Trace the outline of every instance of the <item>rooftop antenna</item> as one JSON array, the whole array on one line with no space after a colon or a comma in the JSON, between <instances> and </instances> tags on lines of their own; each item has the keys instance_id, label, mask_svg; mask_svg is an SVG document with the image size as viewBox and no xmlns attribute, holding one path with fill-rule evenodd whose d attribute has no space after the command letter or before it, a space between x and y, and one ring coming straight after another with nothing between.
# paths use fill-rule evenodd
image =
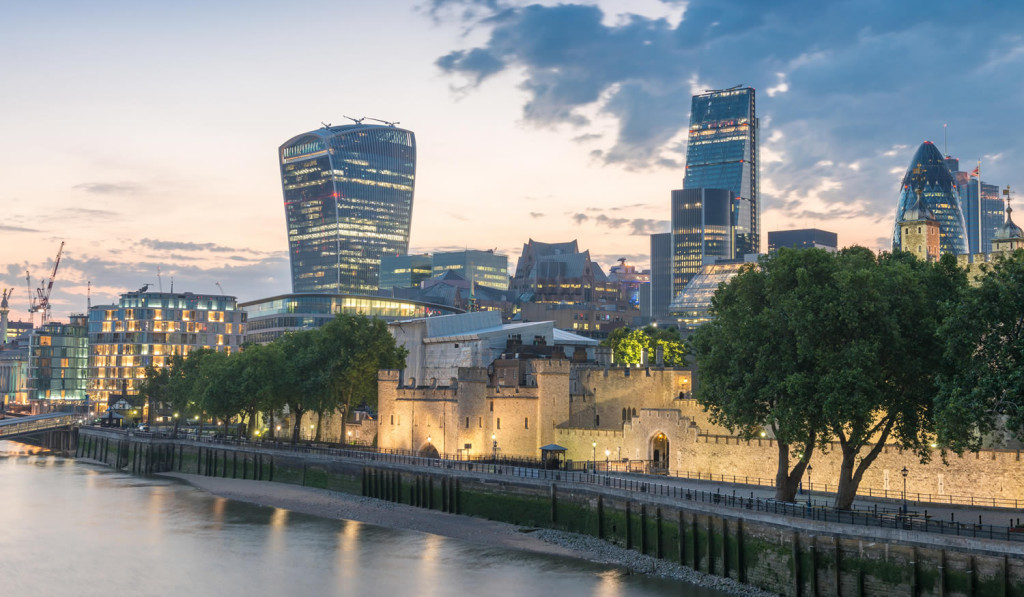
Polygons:
<instances>
[{"instance_id":1,"label":"rooftop antenna","mask_svg":"<svg viewBox=\"0 0 1024 597\"><path fill-rule=\"evenodd\" d=\"M162 287L161 271L160 266L157 266L157 270L158 286L161 293L163 292Z\"/></svg>"},{"instance_id":2,"label":"rooftop antenna","mask_svg":"<svg viewBox=\"0 0 1024 597\"><path fill-rule=\"evenodd\" d=\"M395 127L398 124L400 124L400 122L391 122L373 118L365 118L365 120L368 120L381 123L391 127Z\"/></svg>"},{"instance_id":3,"label":"rooftop antenna","mask_svg":"<svg viewBox=\"0 0 1024 597\"><path fill-rule=\"evenodd\" d=\"M322 120L321 123L323 126L323 128L328 129L331 127L331 123L324 123Z\"/></svg>"},{"instance_id":4,"label":"rooftop antenna","mask_svg":"<svg viewBox=\"0 0 1024 597\"><path fill-rule=\"evenodd\" d=\"M356 125L362 124L363 120L366 120L366 117L360 118L355 118L342 115L344 116L342 117L353 121Z\"/></svg>"},{"instance_id":5,"label":"rooftop antenna","mask_svg":"<svg viewBox=\"0 0 1024 597\"><path fill-rule=\"evenodd\" d=\"M91 308L91 280L87 282L87 312L92 309Z\"/></svg>"},{"instance_id":6,"label":"rooftop antenna","mask_svg":"<svg viewBox=\"0 0 1024 597\"><path fill-rule=\"evenodd\" d=\"M175 292L173 291L174 285L173 287L174 281L173 275L171 278L171 282L170 291L171 293Z\"/></svg>"},{"instance_id":7,"label":"rooftop antenna","mask_svg":"<svg viewBox=\"0 0 1024 597\"><path fill-rule=\"evenodd\" d=\"M948 125L944 123L943 128L944 126L944 149L943 154L944 152L945 157L949 157L948 151L947 140L947 129Z\"/></svg>"}]
</instances>

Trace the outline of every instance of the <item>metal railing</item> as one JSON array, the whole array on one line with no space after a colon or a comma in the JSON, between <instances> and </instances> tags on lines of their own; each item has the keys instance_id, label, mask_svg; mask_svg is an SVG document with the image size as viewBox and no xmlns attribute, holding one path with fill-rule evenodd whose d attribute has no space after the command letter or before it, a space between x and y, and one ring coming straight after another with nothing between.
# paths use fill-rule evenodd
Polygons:
<instances>
[{"instance_id":1,"label":"metal railing","mask_svg":"<svg viewBox=\"0 0 1024 597\"><path fill-rule=\"evenodd\" d=\"M0 420L0 439L32 433L48 431L70 426L79 422L80 416L68 413L53 413L48 414Z\"/></svg>"}]
</instances>

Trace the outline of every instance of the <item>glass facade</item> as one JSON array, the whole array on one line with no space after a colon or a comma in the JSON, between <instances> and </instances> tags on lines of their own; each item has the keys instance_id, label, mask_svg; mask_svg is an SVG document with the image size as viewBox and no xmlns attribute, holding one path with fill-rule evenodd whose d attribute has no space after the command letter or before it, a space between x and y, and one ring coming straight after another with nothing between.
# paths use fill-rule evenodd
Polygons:
<instances>
[{"instance_id":1,"label":"glass facade","mask_svg":"<svg viewBox=\"0 0 1024 597\"><path fill-rule=\"evenodd\" d=\"M912 159L902 183L894 222L892 246L894 250L901 248L900 228L899 224L904 218L904 214L915 204L917 191L921 191L921 199L924 207L932 212L940 226L940 253L964 254L968 252L966 228L957 185L941 152L929 141L925 141L919 148Z\"/></svg>"},{"instance_id":2,"label":"glass facade","mask_svg":"<svg viewBox=\"0 0 1024 597\"><path fill-rule=\"evenodd\" d=\"M672 191L672 236L673 240L672 283L673 294L678 294L687 283L708 263L721 259L733 259L735 254L732 222L733 194L727 189L691 188Z\"/></svg>"},{"instance_id":3,"label":"glass facade","mask_svg":"<svg viewBox=\"0 0 1024 597\"><path fill-rule=\"evenodd\" d=\"M49 322L32 332L30 339L27 386L29 400L85 400L88 387L88 374L89 346L86 315L71 315L69 323Z\"/></svg>"},{"instance_id":4,"label":"glass facade","mask_svg":"<svg viewBox=\"0 0 1024 597\"><path fill-rule=\"evenodd\" d=\"M713 295L722 283L727 283L741 271L742 267L752 265L749 263L735 262L706 265L702 268L699 274L693 277L672 303L669 308L670 315L679 329L694 329L712 318L708 313Z\"/></svg>"},{"instance_id":5,"label":"glass facade","mask_svg":"<svg viewBox=\"0 0 1024 597\"><path fill-rule=\"evenodd\" d=\"M992 241L998 228L1002 225L1004 216L1004 205L1000 197L999 188L995 185L980 182L980 201L979 197L979 176L958 170L958 160L947 158L947 162L958 188L965 222L968 248L971 254L986 253L992 252Z\"/></svg>"},{"instance_id":6,"label":"glass facade","mask_svg":"<svg viewBox=\"0 0 1024 597\"><path fill-rule=\"evenodd\" d=\"M436 277L442 275L447 271L455 271L471 282L497 289L505 290L509 289L508 258L504 255L496 254L492 251L467 250L452 252L438 252L433 255L432 276Z\"/></svg>"},{"instance_id":7,"label":"glass facade","mask_svg":"<svg viewBox=\"0 0 1024 597\"><path fill-rule=\"evenodd\" d=\"M381 258L379 285L379 290L388 290L394 288L407 288L418 287L421 282L431 277L432 273L432 259L429 254L421 255L388 255Z\"/></svg>"},{"instance_id":8,"label":"glass facade","mask_svg":"<svg viewBox=\"0 0 1024 597\"><path fill-rule=\"evenodd\" d=\"M288 332L316 328L324 325L339 313L376 317L388 321L422 318L431 316L464 313L461 309L416 301L400 299L369 297L358 295L330 295L313 293L283 295L239 304L239 308L247 313L246 342L265 344L273 341Z\"/></svg>"},{"instance_id":9,"label":"glass facade","mask_svg":"<svg viewBox=\"0 0 1024 597\"><path fill-rule=\"evenodd\" d=\"M354 124L324 128L297 136L280 147L279 154L294 292L373 294L379 288L379 268L382 255L406 254L408 250L414 187L416 155L415 139L412 132L390 126Z\"/></svg>"},{"instance_id":10,"label":"glass facade","mask_svg":"<svg viewBox=\"0 0 1024 597\"><path fill-rule=\"evenodd\" d=\"M661 321L667 314L668 307L672 299L672 259L673 253L672 232L655 234L650 236L651 254L650 313L650 318L655 321Z\"/></svg>"},{"instance_id":11,"label":"glass facade","mask_svg":"<svg viewBox=\"0 0 1024 597\"><path fill-rule=\"evenodd\" d=\"M105 403L112 394L137 394L139 384L145 377L145 367L150 366L160 368L168 365L171 355L187 356L192 349L205 348L232 353L241 346L245 328L245 313L237 308L235 297L220 295L200 295L188 293L133 292L122 295L117 305L98 305L90 308L88 321L90 396L95 402Z\"/></svg>"},{"instance_id":12,"label":"glass facade","mask_svg":"<svg viewBox=\"0 0 1024 597\"><path fill-rule=\"evenodd\" d=\"M798 230L768 231L768 251L773 252L784 247L799 249L812 248L819 248L830 251L836 251L838 238L836 233L818 229L796 229Z\"/></svg>"},{"instance_id":13,"label":"glass facade","mask_svg":"<svg viewBox=\"0 0 1024 597\"><path fill-rule=\"evenodd\" d=\"M760 252L760 229L758 120L756 116L755 93L753 88L734 88L729 90L713 91L693 97L687 148L686 171L683 185L685 189L708 188L730 190L734 196L732 219L735 238L733 258L741 258L746 254Z\"/></svg>"}]
</instances>

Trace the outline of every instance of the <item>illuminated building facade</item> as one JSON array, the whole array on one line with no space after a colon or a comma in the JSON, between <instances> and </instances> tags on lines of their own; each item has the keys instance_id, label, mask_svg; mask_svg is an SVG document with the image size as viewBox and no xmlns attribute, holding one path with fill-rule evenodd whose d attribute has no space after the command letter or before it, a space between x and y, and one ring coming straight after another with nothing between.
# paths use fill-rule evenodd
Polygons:
<instances>
[{"instance_id":1,"label":"illuminated building facade","mask_svg":"<svg viewBox=\"0 0 1024 597\"><path fill-rule=\"evenodd\" d=\"M672 300L672 258L673 254L672 233L668 232L650 235L651 255L651 281L649 289L650 300L649 313L642 313L643 317L649 321L659 321L666 317L668 307ZM644 312L644 304L642 303L640 311Z\"/></svg>"},{"instance_id":2,"label":"illuminated building facade","mask_svg":"<svg viewBox=\"0 0 1024 597\"><path fill-rule=\"evenodd\" d=\"M483 251L479 250L466 250L451 252L437 252L433 254L432 269L432 278L442 275L447 271L454 271L470 282L476 284L504 290L509 288L508 259L505 255L497 254L492 250Z\"/></svg>"},{"instance_id":3,"label":"illuminated building facade","mask_svg":"<svg viewBox=\"0 0 1024 597\"><path fill-rule=\"evenodd\" d=\"M712 298L721 283L727 283L738 274L743 266L750 264L740 261L729 261L706 265L685 286L671 304L669 308L671 319L680 330L692 330L710 320L709 310Z\"/></svg>"},{"instance_id":4,"label":"illuminated building facade","mask_svg":"<svg viewBox=\"0 0 1024 597\"><path fill-rule=\"evenodd\" d=\"M672 191L671 206L673 250L673 277L672 282L673 294L677 295L704 265L722 259L734 259L734 236L732 223L733 193L726 189L688 188Z\"/></svg>"},{"instance_id":5,"label":"illuminated building facade","mask_svg":"<svg viewBox=\"0 0 1024 597\"><path fill-rule=\"evenodd\" d=\"M686 171L683 185L684 189L727 189L733 193L732 218L733 233L735 237L733 258L741 259L744 255L760 252L759 156L758 129L754 88L738 87L732 89L712 91L693 97L687 146Z\"/></svg>"},{"instance_id":6,"label":"illuminated building facade","mask_svg":"<svg viewBox=\"0 0 1024 597\"><path fill-rule=\"evenodd\" d=\"M892 245L893 250L902 248L900 223L904 221L906 212L915 205L919 193L923 208L933 214L940 227L940 253L964 254L968 253L968 248L964 217L962 212L958 188L942 154L930 141L926 141L918 148L902 181L893 230Z\"/></svg>"},{"instance_id":7,"label":"illuminated building facade","mask_svg":"<svg viewBox=\"0 0 1024 597\"><path fill-rule=\"evenodd\" d=\"M173 355L187 356L194 349L207 348L232 354L242 345L245 329L245 312L238 308L235 297L187 293L131 292L121 295L118 305L97 305L90 308L88 324L89 352L89 396L102 407L112 395L135 394L148 366L159 368L167 366Z\"/></svg>"},{"instance_id":8,"label":"illuminated building facade","mask_svg":"<svg viewBox=\"0 0 1024 597\"><path fill-rule=\"evenodd\" d=\"M416 156L415 138L412 132L392 126L353 124L341 126L329 126L296 136L282 145L279 153L292 275L292 289L294 293L373 294L379 288L379 269L382 255L407 254L413 201Z\"/></svg>"},{"instance_id":9,"label":"illuminated building facade","mask_svg":"<svg viewBox=\"0 0 1024 597\"><path fill-rule=\"evenodd\" d=\"M391 321L461 313L465 311L453 307L411 300L381 297L370 297L359 295L331 295L315 293L282 295L241 303L238 307L246 312L246 326L245 341L262 344L270 343L288 332L311 329L321 327L340 313L369 316Z\"/></svg>"},{"instance_id":10,"label":"illuminated building facade","mask_svg":"<svg viewBox=\"0 0 1024 597\"><path fill-rule=\"evenodd\" d=\"M432 257L428 254L420 255L388 255L381 258L379 282L379 290L388 290L394 288L408 288L417 286L423 281L432 277Z\"/></svg>"},{"instance_id":11,"label":"illuminated building facade","mask_svg":"<svg viewBox=\"0 0 1024 597\"><path fill-rule=\"evenodd\" d=\"M958 188L965 225L968 249L971 254L988 253L993 251L992 244L996 232L1003 223L1004 207L997 185L988 184L981 180L981 163L972 173L959 170L959 159L946 156L945 161Z\"/></svg>"},{"instance_id":12,"label":"illuminated building facade","mask_svg":"<svg viewBox=\"0 0 1024 597\"><path fill-rule=\"evenodd\" d=\"M89 345L87 319L84 314L71 315L68 323L50 321L30 334L27 387L29 400L70 401L84 401L87 396L89 372Z\"/></svg>"}]
</instances>

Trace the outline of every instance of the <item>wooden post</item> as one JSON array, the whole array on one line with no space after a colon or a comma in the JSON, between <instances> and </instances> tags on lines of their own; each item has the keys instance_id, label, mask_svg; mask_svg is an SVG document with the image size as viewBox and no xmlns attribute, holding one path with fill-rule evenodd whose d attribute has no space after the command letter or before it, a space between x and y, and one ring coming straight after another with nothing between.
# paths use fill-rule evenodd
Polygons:
<instances>
[{"instance_id":1,"label":"wooden post","mask_svg":"<svg viewBox=\"0 0 1024 597\"><path fill-rule=\"evenodd\" d=\"M557 521L557 489L556 484L552 483L550 487L550 522L554 525Z\"/></svg>"},{"instance_id":2,"label":"wooden post","mask_svg":"<svg viewBox=\"0 0 1024 597\"><path fill-rule=\"evenodd\" d=\"M840 540L837 536L833 538L835 572L833 580L833 594L837 597L841 597L841 565Z\"/></svg>"},{"instance_id":3,"label":"wooden post","mask_svg":"<svg viewBox=\"0 0 1024 597\"><path fill-rule=\"evenodd\" d=\"M640 512L640 540L639 542L641 555L647 555L647 545L648 541L647 532L647 518L646 505L641 503Z\"/></svg>"},{"instance_id":4,"label":"wooden post","mask_svg":"<svg viewBox=\"0 0 1024 597\"><path fill-rule=\"evenodd\" d=\"M679 561L680 565L685 565L685 531L684 516L682 510L677 512L678 518L678 543Z\"/></svg>"},{"instance_id":5,"label":"wooden post","mask_svg":"<svg viewBox=\"0 0 1024 597\"><path fill-rule=\"evenodd\" d=\"M816 537L812 535L809 538L810 563L811 562L809 573L810 578L809 579L811 597L817 597L818 593L817 582L817 570Z\"/></svg>"},{"instance_id":6,"label":"wooden post","mask_svg":"<svg viewBox=\"0 0 1024 597\"><path fill-rule=\"evenodd\" d=\"M798 536L795 531L792 535L791 543L792 575L792 588L794 597L801 597L802 593L802 585L800 579L801 575L800 554L798 540Z\"/></svg>"},{"instance_id":7,"label":"wooden post","mask_svg":"<svg viewBox=\"0 0 1024 597\"><path fill-rule=\"evenodd\" d=\"M739 518L736 522L736 532L737 554L736 562L737 574L737 580L741 583L746 583L746 576L744 552L745 548L745 540L743 530L743 519ZM835 597L839 597L838 589Z\"/></svg>"},{"instance_id":8,"label":"wooden post","mask_svg":"<svg viewBox=\"0 0 1024 597\"><path fill-rule=\"evenodd\" d=\"M625 529L626 533L625 538L625 546L627 550L632 548L631 506L631 502L627 500L625 510Z\"/></svg>"},{"instance_id":9,"label":"wooden post","mask_svg":"<svg viewBox=\"0 0 1024 597\"><path fill-rule=\"evenodd\" d=\"M698 515L693 512L691 520L692 557L693 562L692 569L696 571L700 570L699 544L698 523Z\"/></svg>"},{"instance_id":10,"label":"wooden post","mask_svg":"<svg viewBox=\"0 0 1024 597\"><path fill-rule=\"evenodd\" d=\"M662 512L659 506L656 510L656 537L655 554L658 559L663 559L663 545Z\"/></svg>"},{"instance_id":11,"label":"wooden post","mask_svg":"<svg viewBox=\"0 0 1024 597\"><path fill-rule=\"evenodd\" d=\"M728 551L728 545L727 538L728 536L727 521L724 517L720 519L721 521L721 568L722 572L721 576L725 578L729 578Z\"/></svg>"},{"instance_id":12,"label":"wooden post","mask_svg":"<svg viewBox=\"0 0 1024 597\"><path fill-rule=\"evenodd\" d=\"M604 518L604 504L603 495L599 495L597 499L597 537L601 539L605 539Z\"/></svg>"}]
</instances>

